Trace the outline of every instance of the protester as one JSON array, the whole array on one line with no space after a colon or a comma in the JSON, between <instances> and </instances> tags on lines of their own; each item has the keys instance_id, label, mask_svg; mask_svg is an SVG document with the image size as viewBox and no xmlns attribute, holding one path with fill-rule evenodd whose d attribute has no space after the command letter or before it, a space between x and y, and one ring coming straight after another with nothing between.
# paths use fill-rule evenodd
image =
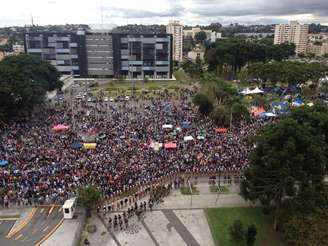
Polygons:
<instances>
[{"instance_id":1,"label":"protester","mask_svg":"<svg viewBox=\"0 0 328 246\"><path fill-rule=\"evenodd\" d=\"M151 98L135 102L99 102L89 105L85 102L66 102L54 108L48 108L34 115L27 120L13 122L0 129L0 160L8 160L8 165L0 168L0 204L5 206L14 205L29 205L33 203L61 203L69 197L75 196L78 188L88 184L93 184L99 187L106 197L111 197L137 184L142 184L155 180L164 176L168 176L183 172L207 172L221 170L229 170L233 171L242 170L247 164L250 147L244 142L263 124L263 120L253 120L249 123L243 122L234 126L225 134L218 134L214 131L218 126L208 118L198 114L196 109L188 99L193 92L186 90L176 97L165 93L159 93ZM85 150L79 147L85 138L97 136L96 150ZM178 145L176 149L169 149L161 148L157 151L149 147L152 141L161 143L174 142ZM70 125L70 129L60 132L53 132L52 127L58 124ZM163 124L170 124L175 127L170 130L162 129ZM193 136L194 140L185 142L184 136ZM122 225L118 219L114 220L114 228ZM185 128L181 128L182 122L187 122L191 125ZM122 201L122 206L127 204L128 200ZM202 135L205 139L196 139Z\"/></svg>"}]
</instances>

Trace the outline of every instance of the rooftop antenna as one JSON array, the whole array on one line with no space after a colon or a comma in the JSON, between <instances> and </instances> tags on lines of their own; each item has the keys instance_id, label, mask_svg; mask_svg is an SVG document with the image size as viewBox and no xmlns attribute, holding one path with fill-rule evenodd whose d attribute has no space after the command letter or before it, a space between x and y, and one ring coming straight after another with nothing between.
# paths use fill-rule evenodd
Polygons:
<instances>
[{"instance_id":1,"label":"rooftop antenna","mask_svg":"<svg viewBox=\"0 0 328 246\"><path fill-rule=\"evenodd\" d=\"M34 15L30 14L31 18L31 25L34 26L33 16Z\"/></svg>"}]
</instances>

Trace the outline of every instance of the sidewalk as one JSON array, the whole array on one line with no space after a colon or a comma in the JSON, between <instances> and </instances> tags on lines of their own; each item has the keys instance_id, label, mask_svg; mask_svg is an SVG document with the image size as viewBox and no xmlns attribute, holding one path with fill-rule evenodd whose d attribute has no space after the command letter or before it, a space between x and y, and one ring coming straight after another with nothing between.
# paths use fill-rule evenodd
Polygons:
<instances>
[{"instance_id":1,"label":"sidewalk","mask_svg":"<svg viewBox=\"0 0 328 246\"><path fill-rule=\"evenodd\" d=\"M43 243L40 245L45 246L75 246L79 245L79 240L83 229L85 217L85 211L78 208L76 212L77 218L70 220L64 220L63 224Z\"/></svg>"}]
</instances>

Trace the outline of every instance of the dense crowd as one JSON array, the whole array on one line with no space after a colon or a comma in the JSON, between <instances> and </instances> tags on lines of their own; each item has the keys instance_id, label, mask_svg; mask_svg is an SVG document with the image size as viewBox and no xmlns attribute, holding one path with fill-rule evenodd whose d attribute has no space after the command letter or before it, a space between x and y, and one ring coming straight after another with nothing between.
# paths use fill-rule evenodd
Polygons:
<instances>
[{"instance_id":1,"label":"dense crowd","mask_svg":"<svg viewBox=\"0 0 328 246\"><path fill-rule=\"evenodd\" d=\"M209 119L198 114L196 109L189 100L191 91L185 91L176 98L166 94L161 94L149 99L136 102L103 102L89 103L81 101L68 101L34 114L28 120L15 122L1 127L0 132L0 160L8 160L8 165L0 168L0 204L7 206L11 204L21 204L26 205L33 202L44 203L56 202L61 203L67 198L75 195L78 187L88 184L94 184L101 188L104 195L109 197L136 184L148 182L164 176L182 172L206 172L220 169L227 170L240 170L247 165L247 159L250 148L245 142L246 138L253 133L263 123L260 119L235 125L225 134L218 134L214 131L218 126ZM151 142L165 143L172 141L177 143L177 149L169 149L161 148L157 151L149 147ZM90 137L97 137L97 146L95 150L85 150L76 146L84 141L90 142ZM70 130L58 133L52 130L53 126L60 123L70 125ZM174 129L162 129L163 124L172 124ZM196 140L184 142L184 136L192 136ZM181 127L182 122L188 122L189 126L185 128ZM202 135L205 139L196 139Z\"/></svg>"}]
</instances>

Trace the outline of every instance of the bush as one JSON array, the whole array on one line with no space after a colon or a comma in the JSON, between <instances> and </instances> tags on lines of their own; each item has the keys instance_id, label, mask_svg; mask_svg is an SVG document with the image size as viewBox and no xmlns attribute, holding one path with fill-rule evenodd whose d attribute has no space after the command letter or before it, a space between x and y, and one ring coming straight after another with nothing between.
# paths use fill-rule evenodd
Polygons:
<instances>
[{"instance_id":1,"label":"bush","mask_svg":"<svg viewBox=\"0 0 328 246\"><path fill-rule=\"evenodd\" d=\"M241 221L239 220L235 220L233 224L230 226L229 231L230 237L233 242L238 243L242 242L244 239L244 234L245 236L243 225Z\"/></svg>"},{"instance_id":2,"label":"bush","mask_svg":"<svg viewBox=\"0 0 328 246\"><path fill-rule=\"evenodd\" d=\"M257 230L255 225L249 225L248 227L245 235L246 243L247 246L253 246L256 240Z\"/></svg>"}]
</instances>

